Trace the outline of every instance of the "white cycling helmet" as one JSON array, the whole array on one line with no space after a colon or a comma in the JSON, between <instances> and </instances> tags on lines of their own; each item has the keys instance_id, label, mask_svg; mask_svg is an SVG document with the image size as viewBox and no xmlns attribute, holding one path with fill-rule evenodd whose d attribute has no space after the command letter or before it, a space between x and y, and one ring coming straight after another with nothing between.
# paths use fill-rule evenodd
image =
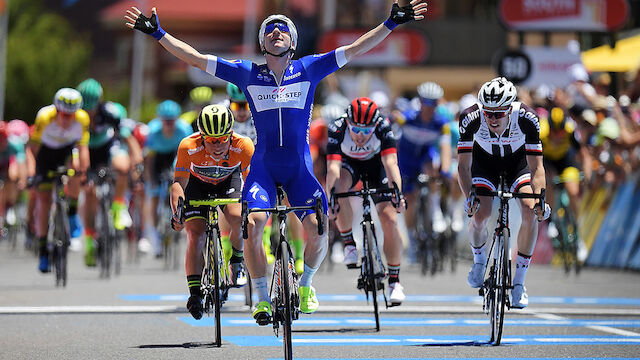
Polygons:
<instances>
[{"instance_id":1,"label":"white cycling helmet","mask_svg":"<svg viewBox=\"0 0 640 360\"><path fill-rule=\"evenodd\" d=\"M291 43L291 50L295 52L297 45L298 35L297 30L293 22L289 18L284 15L278 14L268 16L263 22L260 27L258 37L259 42L261 51L265 51L264 43L265 31L266 25L270 23L280 21L286 23L290 31Z\"/></svg>"},{"instance_id":2,"label":"white cycling helmet","mask_svg":"<svg viewBox=\"0 0 640 360\"><path fill-rule=\"evenodd\" d=\"M70 113L74 113L80 109L82 105L82 97L80 92L74 89L70 88L61 88L55 93L53 101L55 107L57 111L61 112Z\"/></svg>"},{"instance_id":3,"label":"white cycling helmet","mask_svg":"<svg viewBox=\"0 0 640 360\"><path fill-rule=\"evenodd\" d=\"M486 83L482 86L478 94L478 100L483 108L492 108L509 106L517 97L517 91L514 85L504 77L497 77Z\"/></svg>"},{"instance_id":4,"label":"white cycling helmet","mask_svg":"<svg viewBox=\"0 0 640 360\"><path fill-rule=\"evenodd\" d=\"M444 92L441 86L434 82L427 82L420 84L417 88L418 95L423 99L428 99L437 100L443 97Z\"/></svg>"}]
</instances>

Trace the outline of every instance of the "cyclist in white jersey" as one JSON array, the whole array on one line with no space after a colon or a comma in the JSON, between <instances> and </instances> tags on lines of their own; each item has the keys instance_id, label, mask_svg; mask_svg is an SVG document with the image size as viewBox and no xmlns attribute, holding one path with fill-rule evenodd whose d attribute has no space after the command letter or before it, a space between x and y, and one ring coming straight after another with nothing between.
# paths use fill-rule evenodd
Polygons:
<instances>
[{"instance_id":1,"label":"cyclist in white jersey","mask_svg":"<svg viewBox=\"0 0 640 360\"><path fill-rule=\"evenodd\" d=\"M469 215L473 215L469 228L469 232L474 261L467 280L470 287L477 288L482 286L486 266L488 233L487 225L492 209L492 193L498 190L500 173L505 173L507 186L511 192L540 193L545 187L545 172L542 159L542 146L539 136L540 127L538 117L534 110L525 104L516 101L516 87L502 76L484 84L478 94L478 103L473 105L462 111L459 117L460 139L458 143L459 165L458 163L459 181L463 193L467 195L466 210ZM517 245L518 252L513 283L511 306L515 308L525 308L528 304L528 298L524 284L537 236L538 223L534 220L542 221L550 216L550 208L548 204L540 204L539 200L529 199L519 199L518 203L522 216L522 223L518 234ZM472 187L476 188L479 201L479 207L471 203L469 196Z\"/></svg>"},{"instance_id":2,"label":"cyclist in white jersey","mask_svg":"<svg viewBox=\"0 0 640 360\"><path fill-rule=\"evenodd\" d=\"M314 202L314 198L321 198L326 218L327 210L326 195L313 174L312 162L307 137L315 88L321 79L334 72L357 56L366 53L387 37L395 27L406 22L423 19L427 4L419 0L412 0L408 6L400 7L395 0L392 6L390 18L352 43L325 54L308 56L296 60L292 59L298 40L297 30L291 20L283 15L271 15L261 24L258 39L266 60L266 65L259 65L243 60L227 60L210 55L203 55L187 44L166 33L159 25L156 9L152 8L152 17L145 17L141 11L134 7L127 11L125 19L129 28L139 30L153 36L166 50L187 63L222 79L236 84L246 96L253 116L258 138L254 155L251 161L251 170L243 190L243 200L247 200L249 208L270 208L276 201L276 184L282 184L291 204L295 206ZM249 218L249 238L245 248L245 259L257 293L259 302L253 315L259 324L266 325L272 314L266 275L266 259L262 242L262 232L268 217L261 213L252 213ZM322 236L318 235L317 224L314 216L305 217L313 211L298 212L308 236L304 257L304 272L300 280L301 311L305 313L315 312L319 305L311 281L326 253L328 245L327 232Z\"/></svg>"}]
</instances>

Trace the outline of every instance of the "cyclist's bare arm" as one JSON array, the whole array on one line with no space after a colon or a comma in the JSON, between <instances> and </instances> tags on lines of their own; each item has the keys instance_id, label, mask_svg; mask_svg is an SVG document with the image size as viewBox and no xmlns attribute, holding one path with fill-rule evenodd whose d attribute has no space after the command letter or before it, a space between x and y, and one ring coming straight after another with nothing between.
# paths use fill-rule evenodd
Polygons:
<instances>
[{"instance_id":1,"label":"cyclist's bare arm","mask_svg":"<svg viewBox=\"0 0 640 360\"><path fill-rule=\"evenodd\" d=\"M77 146L79 153L79 170L84 173L85 172L89 169L90 163L90 156L89 149L87 145L80 145L78 146Z\"/></svg>"},{"instance_id":2,"label":"cyclist's bare arm","mask_svg":"<svg viewBox=\"0 0 640 360\"><path fill-rule=\"evenodd\" d=\"M402 182L400 173L398 165L397 154L395 153L390 153L381 157L382 163L389 181L390 181L389 185L392 186L393 183L397 184L399 191L402 192Z\"/></svg>"},{"instance_id":3,"label":"cyclist's bare arm","mask_svg":"<svg viewBox=\"0 0 640 360\"><path fill-rule=\"evenodd\" d=\"M340 177L340 172L342 164L341 160L328 160L327 163L326 190L327 193L330 193L332 188L333 188Z\"/></svg>"},{"instance_id":4,"label":"cyclist's bare arm","mask_svg":"<svg viewBox=\"0 0 640 360\"><path fill-rule=\"evenodd\" d=\"M441 163L441 171L445 172L449 172L451 167L452 151L451 142L450 140L448 141L441 141L440 145Z\"/></svg>"},{"instance_id":5,"label":"cyclist's bare arm","mask_svg":"<svg viewBox=\"0 0 640 360\"><path fill-rule=\"evenodd\" d=\"M175 56L192 66L199 68L204 71L206 71L207 61L207 57L199 52L189 45L167 33L159 42L165 49Z\"/></svg>"},{"instance_id":6,"label":"cyclist's bare arm","mask_svg":"<svg viewBox=\"0 0 640 360\"><path fill-rule=\"evenodd\" d=\"M28 145L31 150L34 159L36 158L40 149L40 144L36 142L32 141L29 141Z\"/></svg>"},{"instance_id":7,"label":"cyclist's bare arm","mask_svg":"<svg viewBox=\"0 0 640 360\"><path fill-rule=\"evenodd\" d=\"M144 159L143 161L142 151L138 142L135 138L134 136L130 136L125 139L125 141L129 149L129 153L132 164L132 168L139 164L143 163Z\"/></svg>"},{"instance_id":8,"label":"cyclist's bare arm","mask_svg":"<svg viewBox=\"0 0 640 360\"><path fill-rule=\"evenodd\" d=\"M199 52L189 45L167 33L166 32L158 42L168 51L191 66L197 67L203 70L206 70L207 61L207 57ZM125 17L126 22L125 25L133 30L138 18L142 13L138 8L132 7L127 13ZM156 8L154 6L151 10L152 16L157 14Z\"/></svg>"},{"instance_id":9,"label":"cyclist's bare arm","mask_svg":"<svg viewBox=\"0 0 640 360\"><path fill-rule=\"evenodd\" d=\"M472 153L458 153L458 179L460 187L463 193L467 197L468 197L472 187L471 170L472 157Z\"/></svg>"},{"instance_id":10,"label":"cyclist's bare arm","mask_svg":"<svg viewBox=\"0 0 640 360\"><path fill-rule=\"evenodd\" d=\"M179 197L181 197L184 199L185 195L184 194L184 190L186 187L188 182L188 178L182 177L176 177L170 188L170 201L171 205L172 213L176 214L176 209Z\"/></svg>"},{"instance_id":11,"label":"cyclist's bare arm","mask_svg":"<svg viewBox=\"0 0 640 360\"><path fill-rule=\"evenodd\" d=\"M591 178L592 174L592 159L591 155L586 146L582 146L580 149L580 154L584 176L586 177L584 177L588 182Z\"/></svg>"},{"instance_id":12,"label":"cyclist's bare arm","mask_svg":"<svg viewBox=\"0 0 640 360\"><path fill-rule=\"evenodd\" d=\"M367 52L384 40L392 31L388 27L383 24L381 24L363 35L351 44L345 47L345 56L347 61L350 61L354 58ZM418 21L424 19L424 14L427 10L427 4L421 0L412 0L409 4L413 7L414 15L413 20ZM394 0L394 3L398 4L398 0Z\"/></svg>"},{"instance_id":13,"label":"cyclist's bare arm","mask_svg":"<svg viewBox=\"0 0 640 360\"><path fill-rule=\"evenodd\" d=\"M527 164L531 173L531 182L534 193L540 193L541 189L545 189L546 185L545 170L543 164L543 157L536 155L526 155Z\"/></svg>"}]
</instances>

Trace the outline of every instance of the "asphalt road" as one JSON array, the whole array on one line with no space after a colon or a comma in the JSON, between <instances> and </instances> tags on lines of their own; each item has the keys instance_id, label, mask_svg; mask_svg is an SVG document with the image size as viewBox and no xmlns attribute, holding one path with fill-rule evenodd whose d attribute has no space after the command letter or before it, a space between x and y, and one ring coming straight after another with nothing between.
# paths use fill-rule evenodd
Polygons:
<instances>
[{"instance_id":1,"label":"asphalt road","mask_svg":"<svg viewBox=\"0 0 640 360\"><path fill-rule=\"evenodd\" d=\"M405 266L400 273L408 298L402 306L382 311L382 330L375 333L371 307L354 285L358 272L338 266L324 266L313 280L322 304L317 314L303 316L294 325L294 357L302 359L510 358L640 358L640 273L587 268L579 275L566 276L560 268L532 265L527 278L530 306L525 310L512 310L507 313L502 346L487 346L489 327L476 291L466 285L467 262L461 262L456 273L442 273L432 277L422 277L415 266ZM53 276L37 273L35 256L19 248L11 251L6 242L0 242L0 359L188 359L192 358L275 359L283 357L281 342L275 336L271 327L259 327L252 321L242 290L234 290L222 316L223 347L213 348L214 331L212 318L194 321L186 311L187 288L183 270L164 271L162 262L147 256L137 264L125 264L121 275L107 280L99 280L97 270L84 267L81 253L71 253L69 282L66 288L55 288Z\"/></svg>"}]
</instances>

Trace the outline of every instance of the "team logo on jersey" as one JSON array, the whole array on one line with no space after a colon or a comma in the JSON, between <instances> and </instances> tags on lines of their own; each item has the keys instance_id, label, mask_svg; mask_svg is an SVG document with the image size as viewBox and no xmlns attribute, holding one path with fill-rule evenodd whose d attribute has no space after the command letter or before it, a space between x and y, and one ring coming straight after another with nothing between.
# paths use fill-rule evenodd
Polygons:
<instances>
[{"instance_id":1,"label":"team logo on jersey","mask_svg":"<svg viewBox=\"0 0 640 360\"><path fill-rule=\"evenodd\" d=\"M203 150L204 148L204 146L200 146L194 149L188 149L188 154L191 155L192 155Z\"/></svg>"},{"instance_id":2,"label":"team logo on jersey","mask_svg":"<svg viewBox=\"0 0 640 360\"><path fill-rule=\"evenodd\" d=\"M236 170L239 166L239 164L232 167L214 166L199 166L192 163L192 169L196 176L200 179L204 181L213 180L221 180L226 178Z\"/></svg>"},{"instance_id":3,"label":"team logo on jersey","mask_svg":"<svg viewBox=\"0 0 640 360\"><path fill-rule=\"evenodd\" d=\"M260 190L258 186L256 185L254 185L249 191L249 192L252 196L253 199L256 200L256 196L259 190Z\"/></svg>"},{"instance_id":4,"label":"team logo on jersey","mask_svg":"<svg viewBox=\"0 0 640 360\"><path fill-rule=\"evenodd\" d=\"M278 87L272 86L251 85L246 88L254 102L257 112L281 108L290 108L303 109L309 93L311 83L306 81L296 83Z\"/></svg>"},{"instance_id":5,"label":"team logo on jersey","mask_svg":"<svg viewBox=\"0 0 640 360\"><path fill-rule=\"evenodd\" d=\"M298 72L294 74L289 76L284 76L283 80L286 81L294 79L301 76L301 72Z\"/></svg>"},{"instance_id":6,"label":"team logo on jersey","mask_svg":"<svg viewBox=\"0 0 640 360\"><path fill-rule=\"evenodd\" d=\"M267 199L265 195L260 195L260 199L265 202L267 202Z\"/></svg>"}]
</instances>

